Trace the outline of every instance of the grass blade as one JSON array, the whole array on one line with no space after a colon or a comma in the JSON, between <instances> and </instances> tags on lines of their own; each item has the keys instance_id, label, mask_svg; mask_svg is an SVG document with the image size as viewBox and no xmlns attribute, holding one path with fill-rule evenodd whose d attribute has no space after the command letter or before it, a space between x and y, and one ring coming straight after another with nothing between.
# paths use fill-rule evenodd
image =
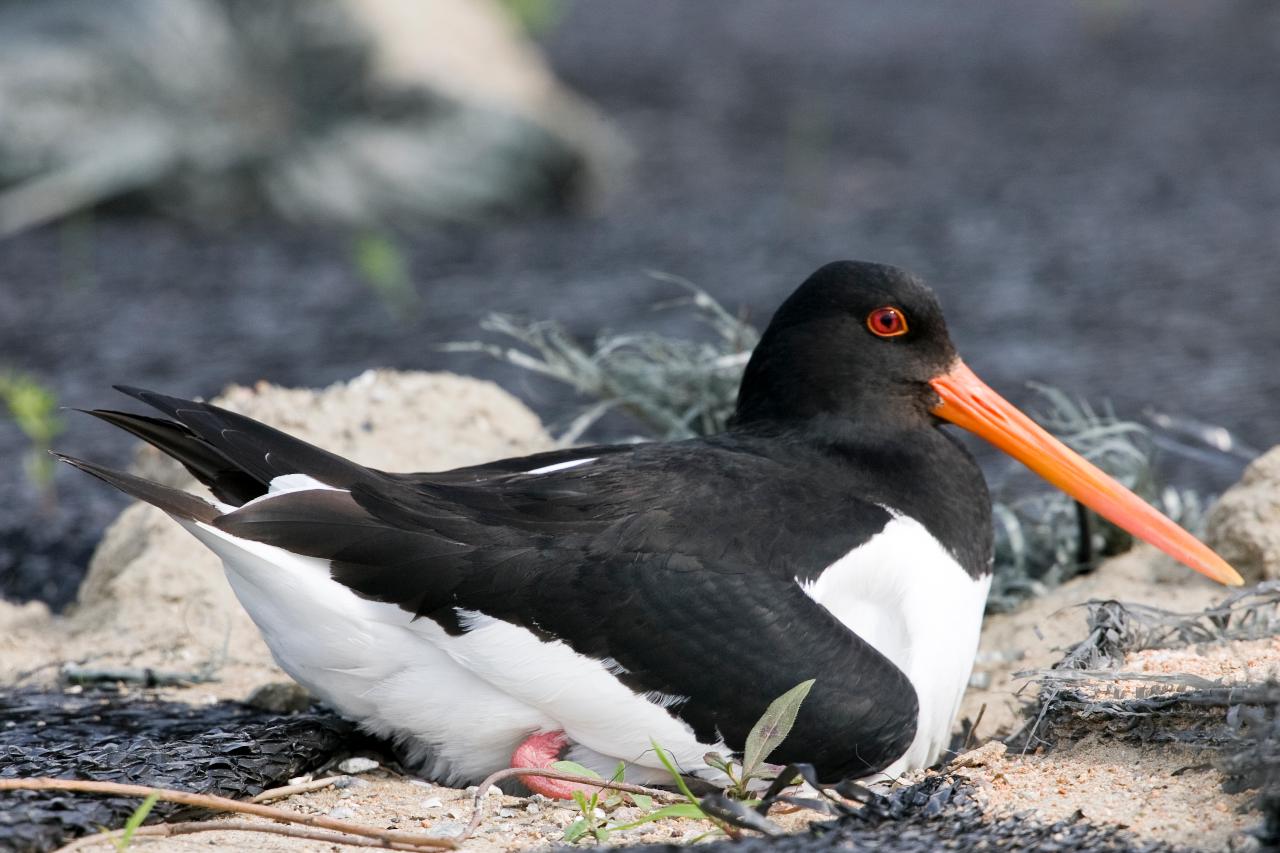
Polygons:
<instances>
[{"instance_id":1,"label":"grass blade","mask_svg":"<svg viewBox=\"0 0 1280 853\"><path fill-rule=\"evenodd\" d=\"M154 793L146 797L143 801L127 820L124 827L124 834L118 839L114 843L118 851L126 851L130 845L134 834L144 821L152 809L158 801L158 795Z\"/></svg>"}]
</instances>

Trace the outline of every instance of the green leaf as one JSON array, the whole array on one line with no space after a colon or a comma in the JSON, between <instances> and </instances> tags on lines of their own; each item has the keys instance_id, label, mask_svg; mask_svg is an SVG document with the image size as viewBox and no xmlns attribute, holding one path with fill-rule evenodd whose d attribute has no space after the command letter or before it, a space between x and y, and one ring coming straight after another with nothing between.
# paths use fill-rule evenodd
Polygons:
<instances>
[{"instance_id":1,"label":"green leaf","mask_svg":"<svg viewBox=\"0 0 1280 853\"><path fill-rule=\"evenodd\" d=\"M669 755L656 741L651 739L651 743L659 759L671 776L680 791L692 805L698 806L698 799L692 794L679 771Z\"/></svg>"},{"instance_id":2,"label":"green leaf","mask_svg":"<svg viewBox=\"0 0 1280 853\"><path fill-rule=\"evenodd\" d=\"M785 739L792 729L802 702L807 696L816 680L810 679L797 685L773 701L749 733L744 750L743 767L743 782L755 775L768 757Z\"/></svg>"},{"instance_id":3,"label":"green leaf","mask_svg":"<svg viewBox=\"0 0 1280 853\"><path fill-rule=\"evenodd\" d=\"M564 832L563 839L569 843L575 843L586 835L590 828L590 823L588 819L584 817L575 821L566 828Z\"/></svg>"},{"instance_id":4,"label":"green leaf","mask_svg":"<svg viewBox=\"0 0 1280 853\"><path fill-rule=\"evenodd\" d=\"M707 819L706 815L696 803L678 803L661 808L642 816L636 820L626 824L612 825L608 828L612 831L622 831L636 828L645 824L669 818L692 819L698 820Z\"/></svg>"},{"instance_id":5,"label":"green leaf","mask_svg":"<svg viewBox=\"0 0 1280 853\"><path fill-rule=\"evenodd\" d=\"M114 842L117 850L123 852L130 846L133 836L158 801L158 794L153 793L147 797L131 815L125 823L123 835Z\"/></svg>"},{"instance_id":6,"label":"green leaf","mask_svg":"<svg viewBox=\"0 0 1280 853\"><path fill-rule=\"evenodd\" d=\"M574 799L584 815L591 815L593 812L592 804L588 802L584 793L580 790L574 790L572 793Z\"/></svg>"},{"instance_id":7,"label":"green leaf","mask_svg":"<svg viewBox=\"0 0 1280 853\"><path fill-rule=\"evenodd\" d=\"M719 770L727 775L732 776L731 768L731 764L728 758L716 752L709 752L704 755L704 762L709 766L715 769Z\"/></svg>"},{"instance_id":8,"label":"green leaf","mask_svg":"<svg viewBox=\"0 0 1280 853\"><path fill-rule=\"evenodd\" d=\"M564 760L551 763L550 768L564 773L568 773L596 779L602 778L598 773L578 763L571 761Z\"/></svg>"},{"instance_id":9,"label":"green leaf","mask_svg":"<svg viewBox=\"0 0 1280 853\"><path fill-rule=\"evenodd\" d=\"M629 796L635 805L640 808L647 811L653 807L653 801L651 796L634 793L628 793L627 796Z\"/></svg>"}]
</instances>

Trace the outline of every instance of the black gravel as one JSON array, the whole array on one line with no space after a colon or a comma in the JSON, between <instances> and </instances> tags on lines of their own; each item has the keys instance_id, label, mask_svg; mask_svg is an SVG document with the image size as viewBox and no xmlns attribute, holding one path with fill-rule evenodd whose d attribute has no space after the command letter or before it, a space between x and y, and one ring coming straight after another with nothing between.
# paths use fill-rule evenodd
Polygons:
<instances>
[{"instance_id":1,"label":"black gravel","mask_svg":"<svg viewBox=\"0 0 1280 853\"><path fill-rule=\"evenodd\" d=\"M245 799L323 765L349 739L354 727L330 713L318 711L278 717L232 702L200 706L90 693L75 695L21 691L0 694L0 778L53 777L147 785ZM46 851L99 829L120 827L137 808L139 800L57 792L20 791L0 793L0 851ZM194 812L190 808L159 802L151 813L156 819Z\"/></svg>"},{"instance_id":2,"label":"black gravel","mask_svg":"<svg viewBox=\"0 0 1280 853\"><path fill-rule=\"evenodd\" d=\"M69 406L117 405L113 381L207 396L232 381L321 385L375 366L453 369L497 378L553 420L567 418L574 400L483 358L440 353L436 343L474 336L479 317L491 309L558 318L585 336L603 327L687 330L687 320L646 310L673 291L642 274L654 268L685 276L761 320L806 273L833 257L857 257L901 264L932 280L949 312L957 344L975 369L1018 403L1035 400L1022 383L1030 378L1114 404L1122 415L1139 416L1146 406L1222 424L1259 450L1277 442L1280 406L1280 157L1280 7L1268 0L1041 3L995 0L966 4L963 16L946 3L619 0L569 3L565 18L544 40L558 74L619 125L636 156L598 214L463 228L413 228L398 233L422 300L417 314L398 320L356 273L350 236L262 222L206 232L160 219L97 215L0 243L0 364L34 372ZM102 526L124 502L69 470L58 474L59 510L46 514L18 471L25 442L12 423L0 426L0 594L67 603ZM115 465L127 461L129 441L70 414L60 449ZM1217 491L1237 478L1242 459L1169 457L1169 471L1179 484ZM615 421L605 435L631 428Z\"/></svg>"},{"instance_id":3,"label":"black gravel","mask_svg":"<svg viewBox=\"0 0 1280 853\"><path fill-rule=\"evenodd\" d=\"M986 819L975 803L968 783L953 777L936 776L872 802L855 812L828 823L815 824L809 832L774 838L751 837L699 846L700 850L741 853L832 850L877 851L884 853L926 853L941 850L966 851L980 850L1053 851L1057 853L1104 851L1115 853L1167 853L1195 848L1171 846L1160 842L1140 841L1121 829L1093 825L1080 814L1048 825L1027 813L995 819ZM689 848L678 845L657 845L633 848L637 851L683 851Z\"/></svg>"}]
</instances>

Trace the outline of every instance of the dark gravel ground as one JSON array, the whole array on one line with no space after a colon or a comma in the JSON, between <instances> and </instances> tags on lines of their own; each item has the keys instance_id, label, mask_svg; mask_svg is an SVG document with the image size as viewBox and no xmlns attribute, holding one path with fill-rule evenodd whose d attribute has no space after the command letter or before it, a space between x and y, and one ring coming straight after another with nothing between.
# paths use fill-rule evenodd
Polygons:
<instances>
[{"instance_id":1,"label":"dark gravel ground","mask_svg":"<svg viewBox=\"0 0 1280 853\"><path fill-rule=\"evenodd\" d=\"M1045 853L1189 853L1196 849L1137 839L1121 828L1094 825L1081 815L1051 824L1042 823L1031 813L992 819L986 818L973 800L966 782L951 777L935 776L864 805L860 810L827 823L815 824L810 832L771 838L749 836L739 841L723 841L699 846L708 853L739 853L836 850L841 851L875 851L879 853L931 853L935 851L1035 851ZM681 845L656 845L631 848L636 853L678 852L689 848Z\"/></svg>"},{"instance_id":2,"label":"dark gravel ground","mask_svg":"<svg viewBox=\"0 0 1280 853\"><path fill-rule=\"evenodd\" d=\"M350 745L354 726L324 710L279 717L233 702L202 706L91 692L78 695L19 691L0 695L0 779L49 777L148 785L241 799L284 784L292 777L322 767L338 750ZM121 826L140 804L134 799L55 792L20 791L0 793L0 850L15 853L44 853L80 836ZM193 814L193 809L160 802L152 812L154 818Z\"/></svg>"},{"instance_id":3,"label":"dark gravel ground","mask_svg":"<svg viewBox=\"0 0 1280 853\"><path fill-rule=\"evenodd\" d=\"M557 72L616 122L634 146L634 160L600 213L472 228L424 228L398 233L422 299L417 315L397 321L356 272L348 235L264 223L209 233L160 219L98 215L0 243L0 364L34 372L69 406L116 405L113 381L210 396L229 381L328 384L372 366L447 368L497 378L553 419L567 417L574 400L482 358L440 353L436 343L470 337L487 310L556 317L587 337L602 327L684 330L688 320L647 310L672 291L642 274L654 268L685 276L760 321L811 270L831 258L854 257L900 263L931 280L948 310L957 344L973 368L1016 401L1033 402L1024 380L1049 383L1137 416L1148 406L1225 425L1260 450L1280 437L1280 116L1280 7L1268 1L1027 2L923 3L617 0L570 3L566 17L544 40ZM67 602L88 554L121 499L67 470L59 474L60 511L44 515L18 470L24 441L6 421L0 436L0 593ZM128 457L129 441L81 417L70 416L60 449L118 465ZM1175 459L1170 471L1179 483L1218 490L1236 479L1240 459Z\"/></svg>"}]
</instances>

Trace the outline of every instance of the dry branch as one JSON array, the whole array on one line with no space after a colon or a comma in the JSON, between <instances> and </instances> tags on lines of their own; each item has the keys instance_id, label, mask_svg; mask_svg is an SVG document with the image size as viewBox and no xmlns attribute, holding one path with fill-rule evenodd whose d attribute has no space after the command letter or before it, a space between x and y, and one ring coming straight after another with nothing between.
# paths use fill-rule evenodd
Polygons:
<instances>
[{"instance_id":1,"label":"dry branch","mask_svg":"<svg viewBox=\"0 0 1280 853\"><path fill-rule=\"evenodd\" d=\"M339 845L406 851L421 850L420 846L370 838L357 837L323 830L315 830L298 826L235 820L217 820L213 821L196 821L161 824L139 827L133 832L132 838L162 838L216 831L266 833ZM79 838L58 849L54 853L72 853L99 842L112 842L124 836L127 830L120 829Z\"/></svg>"},{"instance_id":2,"label":"dry branch","mask_svg":"<svg viewBox=\"0 0 1280 853\"><path fill-rule=\"evenodd\" d=\"M326 788L335 784L338 780L351 777L339 775L288 785L263 791L250 799L250 803L263 803L292 796L296 794L306 793Z\"/></svg>"},{"instance_id":3,"label":"dry branch","mask_svg":"<svg viewBox=\"0 0 1280 853\"><path fill-rule=\"evenodd\" d=\"M358 825L319 815L305 815L283 809L216 796L169 789L109 782L44 778L0 779L0 791L13 790L58 790L128 797L144 798L154 795L161 800L216 811L243 813L287 823L320 828L376 840L386 848L395 843L401 847L390 849L420 849L433 848L456 849L457 845L454 840Z\"/></svg>"}]
</instances>

